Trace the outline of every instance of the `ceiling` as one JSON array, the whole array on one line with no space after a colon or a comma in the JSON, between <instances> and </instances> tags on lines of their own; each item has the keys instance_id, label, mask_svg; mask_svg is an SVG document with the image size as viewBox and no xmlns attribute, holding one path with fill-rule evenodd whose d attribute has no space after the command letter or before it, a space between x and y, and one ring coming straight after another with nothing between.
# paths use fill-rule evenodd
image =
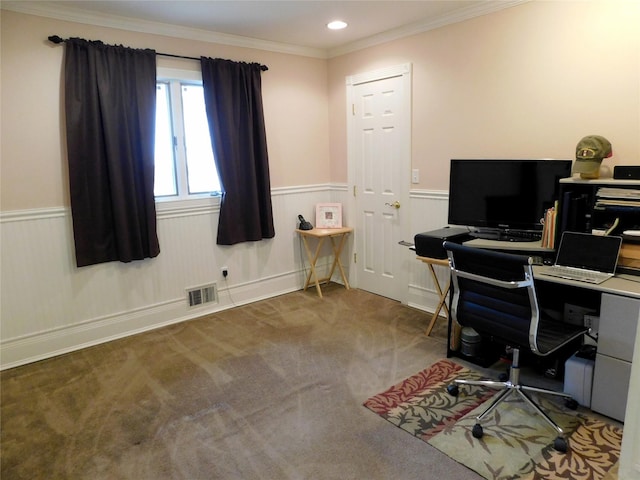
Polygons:
<instances>
[{"instance_id":1,"label":"ceiling","mask_svg":"<svg viewBox=\"0 0 640 480\"><path fill-rule=\"evenodd\" d=\"M155 0L133 1L114 0L34 1L16 1L2 0L2 8L17 11L97 24L124 22L128 19L135 19L147 32L154 23L159 27L173 25L190 31L251 39L257 41L298 47L317 51L322 57L337 54L463 20L522 3L523 0L412 0L408 1L366 0L346 0L341 1L323 0L272 1L268 0ZM328 22L337 19L345 20L349 26L344 30L332 31L325 28Z\"/></svg>"}]
</instances>

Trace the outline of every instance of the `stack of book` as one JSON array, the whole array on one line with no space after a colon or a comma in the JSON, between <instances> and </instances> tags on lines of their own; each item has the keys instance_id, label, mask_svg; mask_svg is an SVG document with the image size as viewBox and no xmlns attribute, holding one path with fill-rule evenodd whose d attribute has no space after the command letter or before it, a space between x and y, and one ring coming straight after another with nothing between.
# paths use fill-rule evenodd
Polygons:
<instances>
[{"instance_id":1,"label":"stack of book","mask_svg":"<svg viewBox=\"0 0 640 480\"><path fill-rule=\"evenodd\" d=\"M557 220L557 201L556 205L546 210L543 220L543 228L541 244L542 248L547 248L554 249L555 247L556 228Z\"/></svg>"}]
</instances>

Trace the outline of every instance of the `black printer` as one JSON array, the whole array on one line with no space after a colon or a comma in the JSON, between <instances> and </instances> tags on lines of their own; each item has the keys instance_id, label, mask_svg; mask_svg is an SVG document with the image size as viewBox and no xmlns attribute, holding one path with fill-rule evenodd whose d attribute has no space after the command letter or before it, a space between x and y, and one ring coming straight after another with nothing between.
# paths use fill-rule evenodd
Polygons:
<instances>
[{"instance_id":1,"label":"black printer","mask_svg":"<svg viewBox=\"0 0 640 480\"><path fill-rule=\"evenodd\" d=\"M432 231L420 233L415 235L414 240L416 254L419 256L440 259L444 259L448 257L442 245L446 241L460 244L474 238L466 227L445 227L440 229Z\"/></svg>"}]
</instances>

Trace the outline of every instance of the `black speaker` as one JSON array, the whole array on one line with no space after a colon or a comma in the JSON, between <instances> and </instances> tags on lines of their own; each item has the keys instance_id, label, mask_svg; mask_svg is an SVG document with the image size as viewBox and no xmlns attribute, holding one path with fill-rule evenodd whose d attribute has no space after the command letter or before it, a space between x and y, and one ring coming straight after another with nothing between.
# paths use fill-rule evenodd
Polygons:
<instances>
[{"instance_id":1,"label":"black speaker","mask_svg":"<svg viewBox=\"0 0 640 480\"><path fill-rule=\"evenodd\" d=\"M615 179L640 180L640 166L614 166L613 178Z\"/></svg>"}]
</instances>

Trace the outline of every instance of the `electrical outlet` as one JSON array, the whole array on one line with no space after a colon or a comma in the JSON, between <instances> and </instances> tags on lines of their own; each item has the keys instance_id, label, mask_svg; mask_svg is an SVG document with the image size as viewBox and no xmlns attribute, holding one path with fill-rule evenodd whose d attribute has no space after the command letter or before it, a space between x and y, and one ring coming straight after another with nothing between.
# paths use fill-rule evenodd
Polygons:
<instances>
[{"instance_id":1,"label":"electrical outlet","mask_svg":"<svg viewBox=\"0 0 640 480\"><path fill-rule=\"evenodd\" d=\"M222 266L221 271L223 278L227 278L228 274L228 267L223 267Z\"/></svg>"},{"instance_id":2,"label":"electrical outlet","mask_svg":"<svg viewBox=\"0 0 640 480\"><path fill-rule=\"evenodd\" d=\"M587 314L585 314L584 317L584 326L588 327L592 330L589 332L593 335L597 335L598 334L599 326L599 316Z\"/></svg>"}]
</instances>

